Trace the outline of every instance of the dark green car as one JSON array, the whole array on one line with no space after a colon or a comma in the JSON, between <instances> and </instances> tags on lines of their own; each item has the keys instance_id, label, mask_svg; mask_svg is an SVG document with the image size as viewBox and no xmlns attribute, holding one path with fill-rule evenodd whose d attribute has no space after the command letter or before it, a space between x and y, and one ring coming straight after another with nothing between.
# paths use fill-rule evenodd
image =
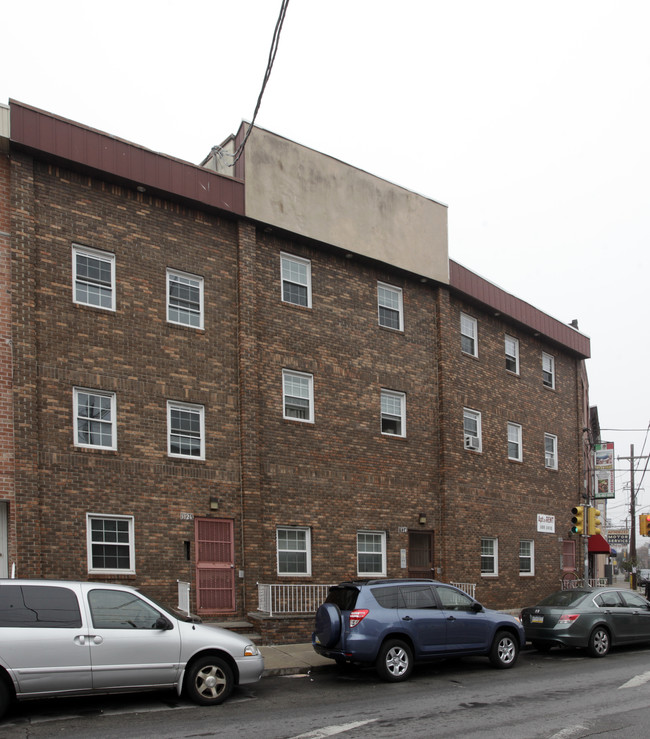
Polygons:
<instances>
[{"instance_id":1,"label":"dark green car","mask_svg":"<svg viewBox=\"0 0 650 739\"><path fill-rule=\"evenodd\" d=\"M609 651L611 646L650 642L650 602L637 593L628 589L611 587L599 588L584 587L555 592L535 606L522 609L521 620L527 640L538 650L544 651L556 646L586 648L592 657L604 657Z\"/></svg>"}]
</instances>

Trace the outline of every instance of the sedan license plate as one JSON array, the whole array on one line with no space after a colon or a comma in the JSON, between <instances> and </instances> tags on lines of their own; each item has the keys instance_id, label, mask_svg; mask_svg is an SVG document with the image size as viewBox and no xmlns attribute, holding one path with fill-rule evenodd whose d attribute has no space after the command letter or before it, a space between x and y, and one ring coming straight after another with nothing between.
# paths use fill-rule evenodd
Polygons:
<instances>
[{"instance_id":1,"label":"sedan license plate","mask_svg":"<svg viewBox=\"0 0 650 739\"><path fill-rule=\"evenodd\" d=\"M531 623L543 623L544 619L544 617L543 616L535 615L531 615L530 619Z\"/></svg>"}]
</instances>

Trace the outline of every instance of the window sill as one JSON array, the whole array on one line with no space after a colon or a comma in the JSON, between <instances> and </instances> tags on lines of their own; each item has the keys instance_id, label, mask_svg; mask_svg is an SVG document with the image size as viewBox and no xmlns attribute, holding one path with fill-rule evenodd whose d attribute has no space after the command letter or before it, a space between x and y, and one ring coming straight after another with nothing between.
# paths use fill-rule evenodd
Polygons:
<instances>
[{"instance_id":1,"label":"window sill","mask_svg":"<svg viewBox=\"0 0 650 739\"><path fill-rule=\"evenodd\" d=\"M478 361L479 358L477 354L473 354L466 352L461 349L461 355Z\"/></svg>"},{"instance_id":2,"label":"window sill","mask_svg":"<svg viewBox=\"0 0 650 739\"><path fill-rule=\"evenodd\" d=\"M313 309L311 305L304 306L299 304L292 303L287 301L281 300L281 305L286 307L300 311L312 312Z\"/></svg>"},{"instance_id":3,"label":"window sill","mask_svg":"<svg viewBox=\"0 0 650 739\"><path fill-rule=\"evenodd\" d=\"M378 323L378 328L383 331L390 332L391 334L395 334L404 336L405 332L403 328L399 328L399 329L386 326L379 324Z\"/></svg>"}]
</instances>

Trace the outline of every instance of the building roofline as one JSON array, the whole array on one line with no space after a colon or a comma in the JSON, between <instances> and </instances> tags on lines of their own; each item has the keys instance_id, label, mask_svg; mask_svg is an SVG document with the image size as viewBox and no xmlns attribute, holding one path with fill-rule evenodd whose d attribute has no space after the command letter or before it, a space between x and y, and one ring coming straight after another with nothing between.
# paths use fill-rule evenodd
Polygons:
<instances>
[{"instance_id":1,"label":"building roofline","mask_svg":"<svg viewBox=\"0 0 650 739\"><path fill-rule=\"evenodd\" d=\"M159 194L173 196L245 218L245 188L244 181L146 148L76 122L10 99L10 145L37 153L52 161L73 165L102 176ZM450 289L497 315L501 314L524 326L535 334L540 334L583 358L590 357L590 340L574 328L557 320L510 294L449 258ZM234 139L242 138L244 121Z\"/></svg>"},{"instance_id":2,"label":"building roofline","mask_svg":"<svg viewBox=\"0 0 650 739\"><path fill-rule=\"evenodd\" d=\"M239 180L219 174L211 170L157 152L59 116L38 109L10 99L10 138L11 144L42 155L58 162L70 163L156 193L166 193L238 215L244 215L244 184Z\"/></svg>"},{"instance_id":3,"label":"building roofline","mask_svg":"<svg viewBox=\"0 0 650 739\"><path fill-rule=\"evenodd\" d=\"M590 339L575 328L552 317L523 300L514 296L456 262L449 259L450 275L450 289L479 304L496 316L503 315L526 327L535 335L542 335L554 342L586 359L590 357Z\"/></svg>"}]
</instances>

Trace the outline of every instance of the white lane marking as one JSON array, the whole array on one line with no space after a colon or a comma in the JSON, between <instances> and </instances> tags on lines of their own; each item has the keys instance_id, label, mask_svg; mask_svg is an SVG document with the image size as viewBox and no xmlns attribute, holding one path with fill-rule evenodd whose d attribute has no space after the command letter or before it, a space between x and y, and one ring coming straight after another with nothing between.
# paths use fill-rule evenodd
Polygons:
<instances>
[{"instance_id":1,"label":"white lane marking","mask_svg":"<svg viewBox=\"0 0 650 739\"><path fill-rule=\"evenodd\" d=\"M650 681L650 672L645 672L629 680L618 688L619 689L638 687Z\"/></svg>"},{"instance_id":2,"label":"white lane marking","mask_svg":"<svg viewBox=\"0 0 650 739\"><path fill-rule=\"evenodd\" d=\"M374 722L378 719L372 719L370 720L353 722L346 724L334 725L325 727L306 733L294 736L290 739L321 739L343 733L366 725Z\"/></svg>"}]
</instances>

